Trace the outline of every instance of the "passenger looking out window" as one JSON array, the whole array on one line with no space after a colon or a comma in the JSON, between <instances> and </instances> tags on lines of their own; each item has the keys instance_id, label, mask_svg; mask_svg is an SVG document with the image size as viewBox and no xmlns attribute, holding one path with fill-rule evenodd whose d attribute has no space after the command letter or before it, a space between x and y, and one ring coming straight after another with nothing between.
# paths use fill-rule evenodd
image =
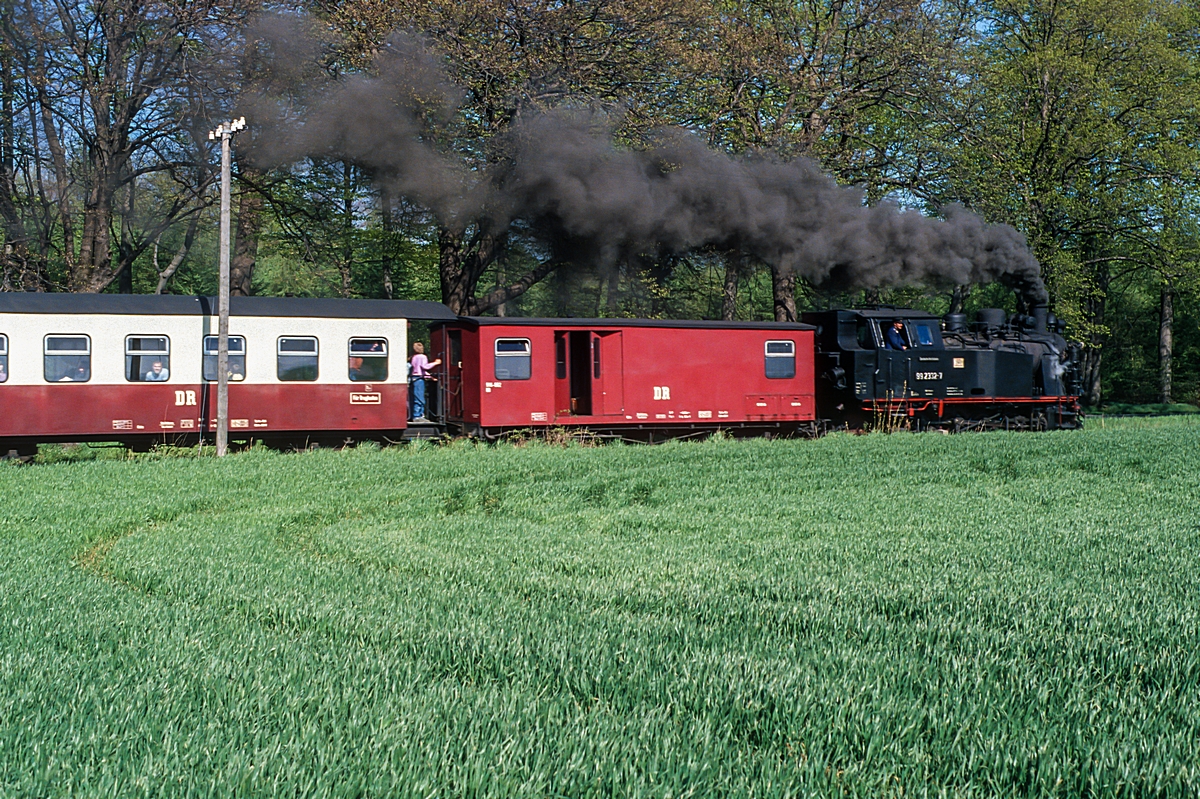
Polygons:
<instances>
[{"instance_id":1,"label":"passenger looking out window","mask_svg":"<svg viewBox=\"0 0 1200 799\"><path fill-rule=\"evenodd\" d=\"M169 378L169 339L165 336L128 336L125 343L126 365L126 380L130 382L166 382Z\"/></svg>"},{"instance_id":2,"label":"passenger looking out window","mask_svg":"<svg viewBox=\"0 0 1200 799\"><path fill-rule=\"evenodd\" d=\"M351 338L349 342L348 375L350 382L384 382L389 377L387 343L384 339Z\"/></svg>"},{"instance_id":3,"label":"passenger looking out window","mask_svg":"<svg viewBox=\"0 0 1200 799\"><path fill-rule=\"evenodd\" d=\"M241 336L228 336L228 379L235 382L244 380L246 372L246 349L245 338ZM218 358L219 336L205 336L203 342L203 380L208 381L218 381Z\"/></svg>"},{"instance_id":4,"label":"passenger looking out window","mask_svg":"<svg viewBox=\"0 0 1200 799\"><path fill-rule=\"evenodd\" d=\"M150 370L144 375L144 380L150 382L166 382L169 378L169 372L164 366L162 360L154 360Z\"/></svg>"}]
</instances>

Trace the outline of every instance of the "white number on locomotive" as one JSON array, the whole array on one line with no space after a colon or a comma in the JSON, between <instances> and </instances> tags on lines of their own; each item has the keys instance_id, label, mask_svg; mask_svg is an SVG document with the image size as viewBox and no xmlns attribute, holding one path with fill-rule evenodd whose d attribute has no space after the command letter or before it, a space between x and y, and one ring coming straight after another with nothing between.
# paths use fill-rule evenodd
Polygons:
<instances>
[{"instance_id":1,"label":"white number on locomotive","mask_svg":"<svg viewBox=\"0 0 1200 799\"><path fill-rule=\"evenodd\" d=\"M941 380L943 377L943 372L937 371L917 371L914 377L918 380Z\"/></svg>"}]
</instances>

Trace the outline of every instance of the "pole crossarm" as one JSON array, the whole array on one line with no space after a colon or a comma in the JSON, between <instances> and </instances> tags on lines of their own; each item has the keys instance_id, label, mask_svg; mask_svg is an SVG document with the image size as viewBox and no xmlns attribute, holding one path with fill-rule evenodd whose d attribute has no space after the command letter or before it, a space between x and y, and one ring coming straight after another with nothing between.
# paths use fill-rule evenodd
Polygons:
<instances>
[{"instance_id":1,"label":"pole crossarm","mask_svg":"<svg viewBox=\"0 0 1200 799\"><path fill-rule=\"evenodd\" d=\"M209 132L209 140L221 140L221 175L218 308L217 411L216 448L218 457L223 457L227 453L229 422L228 391L229 375L228 369L229 351L228 345L229 333L230 257L231 137L246 127L245 116L238 119L220 123L215 130Z\"/></svg>"}]
</instances>

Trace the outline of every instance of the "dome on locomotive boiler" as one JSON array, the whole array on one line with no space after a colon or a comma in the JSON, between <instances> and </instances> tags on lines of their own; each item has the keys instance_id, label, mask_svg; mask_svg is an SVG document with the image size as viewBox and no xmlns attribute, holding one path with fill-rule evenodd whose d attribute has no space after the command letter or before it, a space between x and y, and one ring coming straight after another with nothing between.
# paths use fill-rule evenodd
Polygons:
<instances>
[{"instance_id":1,"label":"dome on locomotive boiler","mask_svg":"<svg viewBox=\"0 0 1200 799\"><path fill-rule=\"evenodd\" d=\"M1002 327L1006 324L1007 318L1007 314L1003 309L995 308L983 308L978 311L976 317L976 324L989 329L997 329Z\"/></svg>"}]
</instances>

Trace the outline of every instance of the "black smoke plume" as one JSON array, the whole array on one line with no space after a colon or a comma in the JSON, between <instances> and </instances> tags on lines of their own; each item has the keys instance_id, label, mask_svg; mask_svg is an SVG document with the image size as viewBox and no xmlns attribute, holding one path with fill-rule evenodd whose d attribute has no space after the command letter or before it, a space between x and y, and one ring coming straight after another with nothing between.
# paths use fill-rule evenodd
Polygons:
<instances>
[{"instance_id":1,"label":"black smoke plume","mask_svg":"<svg viewBox=\"0 0 1200 799\"><path fill-rule=\"evenodd\" d=\"M680 254L703 248L738 251L824 287L851 289L914 284L955 285L1001 281L1016 289L1030 305L1047 300L1039 266L1023 236L1010 226L987 223L958 205L943 208L943 218L931 218L887 202L868 207L862 190L840 186L809 159L785 161L766 155L736 157L710 149L685 130L664 130L643 150L618 149L600 120L590 115L532 113L520 117L479 151L461 137L460 106L463 91L447 78L437 59L414 37L396 33L375 56L369 72L337 76L319 67L321 48L305 31L303 18L262 20L249 38L258 41L254 89L245 98L246 115L259 130L256 158L265 165L278 165L310 156L345 158L367 169L394 193L430 209L444 226L460 230L471 222L498 233L519 220L543 239L548 248L574 260L602 262L644 254Z\"/></svg>"}]
</instances>

